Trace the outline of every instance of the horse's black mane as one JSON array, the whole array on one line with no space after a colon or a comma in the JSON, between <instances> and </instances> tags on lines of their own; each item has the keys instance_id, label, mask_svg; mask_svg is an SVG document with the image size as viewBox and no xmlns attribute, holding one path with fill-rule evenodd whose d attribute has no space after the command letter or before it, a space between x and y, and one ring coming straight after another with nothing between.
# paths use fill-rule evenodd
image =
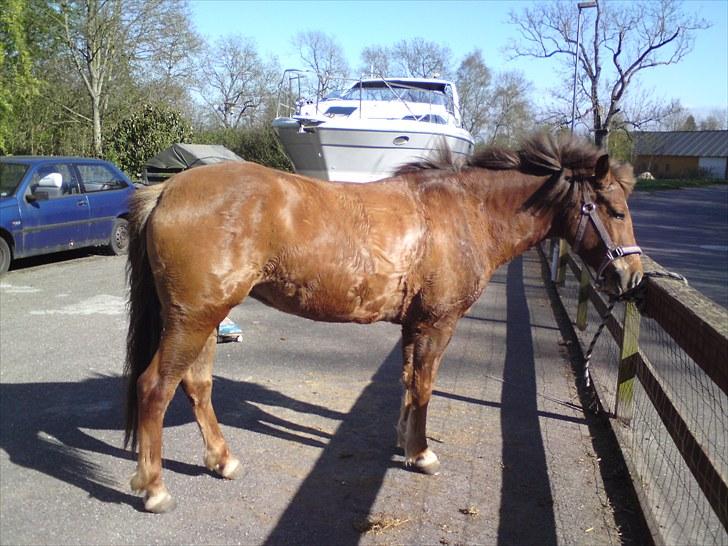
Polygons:
<instances>
[{"instance_id":1,"label":"horse's black mane","mask_svg":"<svg viewBox=\"0 0 728 546\"><path fill-rule=\"evenodd\" d=\"M567 135L558 137L548 134L538 134L523 141L518 151L496 147L488 147L473 155L467 162L468 166L497 170L504 170L517 169L525 173L546 175L560 171L564 168L581 171L593 171L596 162L601 153L596 147L587 142Z\"/></svg>"},{"instance_id":2,"label":"horse's black mane","mask_svg":"<svg viewBox=\"0 0 728 546\"><path fill-rule=\"evenodd\" d=\"M479 168L493 170L517 170L524 173L545 176L557 174L565 169L569 169L581 177L586 178L593 174L596 163L603 152L587 141L569 135L555 136L543 132L525 139L517 150L492 146L481 150L464 161L456 161L447 147L441 148L433 158L406 164L399 168L394 175L402 175L427 170L447 170L457 172L473 168ZM633 189L634 181L631 166L611 162L611 173L628 194Z\"/></svg>"}]
</instances>

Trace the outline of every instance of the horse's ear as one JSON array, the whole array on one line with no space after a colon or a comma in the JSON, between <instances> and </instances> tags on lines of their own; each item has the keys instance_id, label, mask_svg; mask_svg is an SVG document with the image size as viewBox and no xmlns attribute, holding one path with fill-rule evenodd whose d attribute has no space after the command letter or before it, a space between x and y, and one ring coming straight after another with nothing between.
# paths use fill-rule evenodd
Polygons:
<instances>
[{"instance_id":1,"label":"horse's ear","mask_svg":"<svg viewBox=\"0 0 728 546\"><path fill-rule=\"evenodd\" d=\"M595 166L595 179L597 184L601 185L604 181L608 174L610 169L610 162L608 154L602 154L598 159Z\"/></svg>"}]
</instances>

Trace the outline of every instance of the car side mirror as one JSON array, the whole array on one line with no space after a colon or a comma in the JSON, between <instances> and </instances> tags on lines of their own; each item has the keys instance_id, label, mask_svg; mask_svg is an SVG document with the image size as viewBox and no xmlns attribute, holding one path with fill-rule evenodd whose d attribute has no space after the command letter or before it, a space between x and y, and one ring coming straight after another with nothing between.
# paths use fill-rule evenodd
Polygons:
<instances>
[{"instance_id":1,"label":"car side mirror","mask_svg":"<svg viewBox=\"0 0 728 546\"><path fill-rule=\"evenodd\" d=\"M37 190L30 194L26 195L26 201L31 204L32 204L38 201L44 201L49 199L49 194L47 191Z\"/></svg>"}]
</instances>

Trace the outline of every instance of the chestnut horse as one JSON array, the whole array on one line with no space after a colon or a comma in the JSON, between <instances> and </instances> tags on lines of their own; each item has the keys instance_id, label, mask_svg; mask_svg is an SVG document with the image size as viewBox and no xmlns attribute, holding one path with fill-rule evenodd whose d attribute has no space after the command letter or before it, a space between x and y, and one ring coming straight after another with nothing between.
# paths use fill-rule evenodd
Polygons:
<instances>
[{"instance_id":1,"label":"chestnut horse","mask_svg":"<svg viewBox=\"0 0 728 546\"><path fill-rule=\"evenodd\" d=\"M630 166L612 163L593 146L571 139L537 136L525 142L520 150L486 149L463 164L424 162L405 166L392 178L367 184L332 183L281 172L252 163L226 163L189 169L161 185L138 191L133 199L128 264L130 316L125 373L129 381L125 445L138 446L138 465L130 486L145 495L145 509L164 513L175 505L163 482L161 468L163 415L180 382L191 403L205 443L204 465L226 478L236 478L243 468L224 440L211 402L212 370L216 344L216 327L232 308L250 296L280 310L318 321L369 323L386 320L402 326L404 392L397 430L407 467L426 473L436 473L440 464L425 440L427 410L441 357L452 336L455 324L479 297L497 268L548 236L564 237L588 264L599 270L605 289L616 294L636 286L643 274L626 201L635 181Z\"/></svg>"}]
</instances>

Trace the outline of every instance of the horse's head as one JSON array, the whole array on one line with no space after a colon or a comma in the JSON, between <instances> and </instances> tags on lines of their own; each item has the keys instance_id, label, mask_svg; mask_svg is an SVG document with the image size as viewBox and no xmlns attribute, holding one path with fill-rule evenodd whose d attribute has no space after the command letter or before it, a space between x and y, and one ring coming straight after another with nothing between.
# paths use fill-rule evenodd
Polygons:
<instances>
[{"instance_id":1,"label":"horse's head","mask_svg":"<svg viewBox=\"0 0 728 546\"><path fill-rule=\"evenodd\" d=\"M595 269L602 288L612 295L619 295L638 285L644 275L640 258L641 250L636 244L627 199L634 185L634 177L631 166L611 164L608 155L602 155L597 160L593 174L566 170L563 175L569 183L582 185L581 190L574 193L581 196L579 204L566 214L564 227L565 237L583 260Z\"/></svg>"}]
</instances>

